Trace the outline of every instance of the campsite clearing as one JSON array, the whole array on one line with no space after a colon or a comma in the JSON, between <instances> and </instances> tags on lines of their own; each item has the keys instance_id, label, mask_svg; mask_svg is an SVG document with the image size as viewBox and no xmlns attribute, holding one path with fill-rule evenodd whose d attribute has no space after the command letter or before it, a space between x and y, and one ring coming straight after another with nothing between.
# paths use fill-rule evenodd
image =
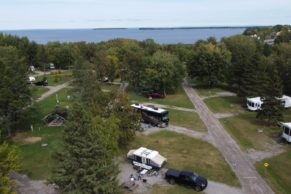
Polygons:
<instances>
[{"instance_id":1,"label":"campsite clearing","mask_svg":"<svg viewBox=\"0 0 291 194\"><path fill-rule=\"evenodd\" d=\"M37 77L37 81L39 81L43 80L44 77L46 77L48 82L48 86L54 86L59 85L71 80L72 78L72 72L70 71L53 71L51 72L50 72L41 76Z\"/></svg>"},{"instance_id":2,"label":"campsite clearing","mask_svg":"<svg viewBox=\"0 0 291 194\"><path fill-rule=\"evenodd\" d=\"M180 111L172 109L169 109L169 112L170 124L183 127L189 129L199 131L207 131L207 129L197 113L193 112Z\"/></svg>"},{"instance_id":3,"label":"campsite clearing","mask_svg":"<svg viewBox=\"0 0 291 194\"><path fill-rule=\"evenodd\" d=\"M169 168L186 169L194 171L203 176L211 180L228 184L232 186L240 186L239 182L234 173L229 166L218 150L208 143L202 140L196 139L180 134L164 130L159 132L148 135L149 136L141 135L137 136L133 142L128 146L130 149L142 146L149 148L149 149L158 150L160 154L167 158L168 162L165 167Z\"/></svg>"},{"instance_id":4,"label":"campsite clearing","mask_svg":"<svg viewBox=\"0 0 291 194\"><path fill-rule=\"evenodd\" d=\"M204 101L211 111L215 113L241 113L246 112L242 106L243 99L240 98L235 96L230 96L226 97L216 97L205 99Z\"/></svg>"},{"instance_id":5,"label":"campsite clearing","mask_svg":"<svg viewBox=\"0 0 291 194\"><path fill-rule=\"evenodd\" d=\"M290 186L291 179L291 175L290 177L291 171L291 161L290 163L291 157L291 152L290 145L287 146L289 146L288 151L272 158L267 159L257 163L256 167L261 175L265 179L275 192L276 193L285 194L289 194L291 190L291 184ZM265 167L264 163L268 163L268 167Z\"/></svg>"},{"instance_id":6,"label":"campsite clearing","mask_svg":"<svg viewBox=\"0 0 291 194\"><path fill-rule=\"evenodd\" d=\"M184 91L181 87L179 87L176 92L175 94L169 94L163 99L149 99L130 90L128 92L128 96L130 101L132 101L140 103L153 103L180 107L193 109L194 108L193 105Z\"/></svg>"}]
</instances>

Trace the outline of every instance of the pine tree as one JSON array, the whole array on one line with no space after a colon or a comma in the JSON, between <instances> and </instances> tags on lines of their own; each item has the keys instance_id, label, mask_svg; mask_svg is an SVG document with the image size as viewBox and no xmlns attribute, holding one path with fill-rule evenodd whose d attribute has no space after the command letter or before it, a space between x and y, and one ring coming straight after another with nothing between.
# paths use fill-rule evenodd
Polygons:
<instances>
[{"instance_id":1,"label":"pine tree","mask_svg":"<svg viewBox=\"0 0 291 194\"><path fill-rule=\"evenodd\" d=\"M0 145L0 193L3 194L11 194L13 193L12 190L13 189L15 185L15 181L10 179L9 176L11 170L17 170L20 168L19 161L19 157L17 149L15 146L10 146L6 143L5 142L1 144Z\"/></svg>"},{"instance_id":2,"label":"pine tree","mask_svg":"<svg viewBox=\"0 0 291 194\"><path fill-rule=\"evenodd\" d=\"M64 140L63 150L56 155L57 167L52 178L52 182L56 183L62 193L76 193L80 194L85 193L107 194L119 193L119 189L115 178L118 172L117 166L114 165L113 158L117 149L117 132L118 122L115 118L111 117L107 119L102 119L98 116L93 116L82 108L80 104L75 106L70 114L69 120L65 127L63 140Z\"/></svg>"},{"instance_id":3,"label":"pine tree","mask_svg":"<svg viewBox=\"0 0 291 194\"><path fill-rule=\"evenodd\" d=\"M125 146L132 140L135 135L135 132L140 129L140 114L139 114L129 105L129 101L125 93L118 93L118 94L116 98L112 107L111 114L115 116L115 117L119 119L118 130L118 135L119 133L118 140L119 146Z\"/></svg>"},{"instance_id":4,"label":"pine tree","mask_svg":"<svg viewBox=\"0 0 291 194\"><path fill-rule=\"evenodd\" d=\"M265 81L264 85L262 87L264 92L263 95L263 104L261 110L259 110L256 117L262 120L266 120L269 124L275 124L279 121L283 121L283 116L282 111L283 107L281 102L278 98L282 97L282 82L279 76L279 74L277 68L274 64L272 60L269 58L263 58L265 59L261 59L265 62L267 68L266 70Z\"/></svg>"}]
</instances>

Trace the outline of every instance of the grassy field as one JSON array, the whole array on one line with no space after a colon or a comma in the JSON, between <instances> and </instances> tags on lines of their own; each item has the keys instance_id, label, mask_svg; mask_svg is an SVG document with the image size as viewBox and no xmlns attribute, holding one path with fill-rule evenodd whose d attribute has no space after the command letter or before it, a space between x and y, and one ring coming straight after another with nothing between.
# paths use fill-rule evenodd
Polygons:
<instances>
[{"instance_id":1,"label":"grassy field","mask_svg":"<svg viewBox=\"0 0 291 194\"><path fill-rule=\"evenodd\" d=\"M193 105L186 94L182 87L180 87L175 94L170 94L165 97L167 98L161 99L153 99L149 100L149 99L132 91L129 91L128 94L130 100L132 101L141 103L146 102L150 103L150 102L154 103L167 105L174 106L182 107L187 108L194 108Z\"/></svg>"},{"instance_id":2,"label":"grassy field","mask_svg":"<svg viewBox=\"0 0 291 194\"><path fill-rule=\"evenodd\" d=\"M49 89L46 88L41 86L32 86L34 85L30 86L30 89L33 99L37 99L38 98L43 94L49 90Z\"/></svg>"},{"instance_id":3,"label":"grassy field","mask_svg":"<svg viewBox=\"0 0 291 194\"><path fill-rule=\"evenodd\" d=\"M272 139L275 140L277 139L281 132L281 129L278 127L271 127L267 125L263 122L257 119L256 118L256 113L250 112L246 112L248 113L241 114L237 116L223 119L220 120L222 124L223 124L225 128L240 145L243 149L247 149L252 148L260 150L262 150L266 148L272 144ZM256 130L260 129L264 132L260 133Z\"/></svg>"},{"instance_id":4,"label":"grassy field","mask_svg":"<svg viewBox=\"0 0 291 194\"><path fill-rule=\"evenodd\" d=\"M201 131L207 131L207 129L202 121L199 117L197 113L193 112L178 111L178 110L169 109L169 113L170 123L171 124L183 127L194 130Z\"/></svg>"},{"instance_id":5,"label":"grassy field","mask_svg":"<svg viewBox=\"0 0 291 194\"><path fill-rule=\"evenodd\" d=\"M61 127L47 127L43 125L39 125L40 131L39 131L38 127L34 127L34 132L28 132L17 134L15 138L14 137L14 141L19 147L20 151L22 160L21 161L22 168L22 172L26 174L33 179L46 179L50 177L52 169L55 163L52 157L56 150L60 149L61 143L61 136L63 128ZM28 137L39 137L42 139L37 142L33 142L29 143L24 140ZM43 148L42 144L47 144L47 146Z\"/></svg>"},{"instance_id":6,"label":"grassy field","mask_svg":"<svg viewBox=\"0 0 291 194\"><path fill-rule=\"evenodd\" d=\"M134 142L132 142L129 149L137 148L141 146L146 147L150 149L158 150L160 154L166 157L168 161L166 167L170 167L180 169L185 169L192 170L203 176L207 177L208 179L228 184L234 186L239 186L239 182L235 175L231 169L217 149L210 144L201 140L188 137L184 135L173 132L165 131L161 131L147 136L139 136L135 138Z\"/></svg>"},{"instance_id":7,"label":"grassy field","mask_svg":"<svg viewBox=\"0 0 291 194\"><path fill-rule=\"evenodd\" d=\"M263 161L256 164L256 166L259 172L262 176L272 188L275 193L286 194L290 194L291 192L291 162L291 149L289 144L288 147L289 145L288 151L280 155ZM264 167L264 166L265 161L269 163L269 167L268 168Z\"/></svg>"},{"instance_id":8,"label":"grassy field","mask_svg":"<svg viewBox=\"0 0 291 194\"><path fill-rule=\"evenodd\" d=\"M68 99L67 96L71 94L71 89L63 89L53 95L52 95L39 103L35 105L39 112L37 116L37 120L33 123L34 131L30 131L17 133L13 140L19 147L21 156L22 171L26 174L31 178L36 179L48 179L51 173L54 163L52 156L61 146L61 139L63 127L48 127L43 123L42 118L50 112L54 110L55 106L57 105L56 101L56 94L57 94L59 100L59 105L63 107L67 107L71 104L73 100L72 98ZM36 141L29 140L34 138L38 138L39 139ZM43 147L42 144L47 144L47 146Z\"/></svg>"},{"instance_id":9,"label":"grassy field","mask_svg":"<svg viewBox=\"0 0 291 194\"><path fill-rule=\"evenodd\" d=\"M235 96L230 96L232 97L215 97L207 99L203 100L213 113L241 113L246 112L244 107L243 109L242 105L243 99L240 98Z\"/></svg>"},{"instance_id":10,"label":"grassy field","mask_svg":"<svg viewBox=\"0 0 291 194\"><path fill-rule=\"evenodd\" d=\"M67 71L59 72L55 71L57 72L52 72L44 75L42 76L37 77L37 81L40 81L44 78L42 77L46 77L48 82L49 87L50 86L54 86L57 85L62 84L72 79L72 73L71 71Z\"/></svg>"},{"instance_id":11,"label":"grassy field","mask_svg":"<svg viewBox=\"0 0 291 194\"><path fill-rule=\"evenodd\" d=\"M287 109L285 109L283 113L285 123L286 122L291 122L291 108Z\"/></svg>"},{"instance_id":12,"label":"grassy field","mask_svg":"<svg viewBox=\"0 0 291 194\"><path fill-rule=\"evenodd\" d=\"M118 89L119 85L113 84L108 84L104 83L102 84L101 85L101 89L104 90L113 91Z\"/></svg>"},{"instance_id":13,"label":"grassy field","mask_svg":"<svg viewBox=\"0 0 291 194\"><path fill-rule=\"evenodd\" d=\"M208 89L204 88L194 88L198 93L200 96L212 96L217 94L221 92L225 92L226 91L220 88L212 88Z\"/></svg>"}]
</instances>

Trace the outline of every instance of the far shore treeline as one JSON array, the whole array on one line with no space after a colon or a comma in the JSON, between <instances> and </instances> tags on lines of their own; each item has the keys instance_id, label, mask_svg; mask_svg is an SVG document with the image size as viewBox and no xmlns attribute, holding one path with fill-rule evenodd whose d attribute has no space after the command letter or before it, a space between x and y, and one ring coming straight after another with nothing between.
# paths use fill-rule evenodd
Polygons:
<instances>
[{"instance_id":1,"label":"far shore treeline","mask_svg":"<svg viewBox=\"0 0 291 194\"><path fill-rule=\"evenodd\" d=\"M235 92L242 98L260 96L265 99L262 109L256 116L260 119L265 120L270 124L274 124L282 119L281 105L277 98L285 94L291 96L291 27L278 25L273 27L257 28L247 28L244 34L224 38L219 42L213 37L190 44L160 45L149 39L142 41L123 39L115 39L107 42L93 43L82 42L70 43L51 42L45 45L41 45L27 39L9 35L0 34L0 147L4 154L0 161L6 158L11 158L9 167L0 175L0 185L6 185L0 188L0 193L9 193L12 185L8 178L10 169L18 169L16 152L14 147L10 148L7 143L2 143L10 139L16 131L29 129L29 121L34 118L35 110L32 104L31 92L27 83L29 71L29 66L33 66L42 72L49 63L53 63L57 69L72 69L74 77L74 90L79 94L79 99L74 105L64 129L63 142L64 146L56 156L57 168L51 181L57 184L61 192L68 193L119 193L119 189L115 178L118 171L113 161L119 148L127 145L133 138L135 130L139 128L139 116L130 109L129 102L125 93L112 93L106 94L101 92L100 83L106 77L110 81L120 80L129 83L130 89L138 93L148 92L175 93L185 78L191 83L199 87L211 88L216 87L223 87ZM78 169L73 167L80 165Z\"/></svg>"}]
</instances>

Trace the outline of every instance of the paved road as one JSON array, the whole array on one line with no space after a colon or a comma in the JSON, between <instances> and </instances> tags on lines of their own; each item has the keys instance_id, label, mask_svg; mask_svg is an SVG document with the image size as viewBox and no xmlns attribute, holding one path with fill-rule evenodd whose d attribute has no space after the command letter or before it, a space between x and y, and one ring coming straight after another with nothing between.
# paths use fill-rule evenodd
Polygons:
<instances>
[{"instance_id":1,"label":"paved road","mask_svg":"<svg viewBox=\"0 0 291 194\"><path fill-rule=\"evenodd\" d=\"M205 124L208 129L209 134L213 137L214 143L231 167L239 179L244 193L253 194L271 194L275 193L272 190L257 172L251 161L246 154L242 152L239 146L225 130L218 120L214 115L208 108L201 98L196 92L193 88L184 82L183 87L188 96L195 107L197 112L202 120Z\"/></svg>"},{"instance_id":2,"label":"paved road","mask_svg":"<svg viewBox=\"0 0 291 194\"><path fill-rule=\"evenodd\" d=\"M60 85L48 87L49 91L41 95L36 101L37 102L39 102L43 100L48 97L54 93L55 93L60 90L64 88L69 86L72 81L69 81L65 83Z\"/></svg>"}]
</instances>

